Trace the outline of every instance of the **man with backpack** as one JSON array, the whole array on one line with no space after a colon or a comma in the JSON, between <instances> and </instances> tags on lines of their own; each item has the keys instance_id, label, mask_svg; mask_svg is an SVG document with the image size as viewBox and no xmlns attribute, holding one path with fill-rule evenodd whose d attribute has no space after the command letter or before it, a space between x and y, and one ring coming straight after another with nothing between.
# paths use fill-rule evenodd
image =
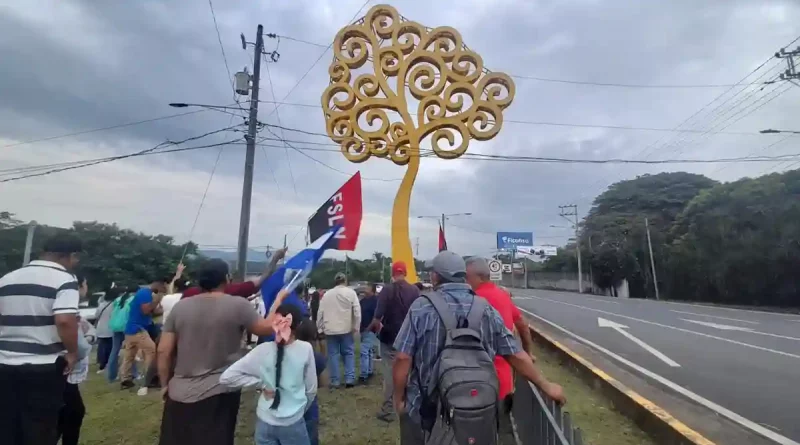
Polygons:
<instances>
[{"instance_id":1,"label":"man with backpack","mask_svg":"<svg viewBox=\"0 0 800 445\"><path fill-rule=\"evenodd\" d=\"M535 366L530 356L522 349L513 334L506 328L500 315L482 298L476 295L465 281L466 265L464 259L452 252L443 251L427 264L434 289L424 293L412 305L394 343L396 354L393 370L394 384L394 407L400 417L401 445L434 444L489 445L498 444L499 386L493 360L496 355L503 356L520 376L532 382L548 396L559 403L566 402L561 386L548 381Z\"/></svg>"}]
</instances>

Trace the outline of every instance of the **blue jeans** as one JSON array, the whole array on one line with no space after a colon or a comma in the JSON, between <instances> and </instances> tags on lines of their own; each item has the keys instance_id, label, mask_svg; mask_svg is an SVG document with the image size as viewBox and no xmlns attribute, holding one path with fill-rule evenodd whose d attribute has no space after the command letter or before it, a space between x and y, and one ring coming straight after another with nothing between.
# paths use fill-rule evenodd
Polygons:
<instances>
[{"instance_id":1,"label":"blue jeans","mask_svg":"<svg viewBox=\"0 0 800 445\"><path fill-rule=\"evenodd\" d=\"M113 337L104 338L98 338L97 342L96 361L100 370L104 370L108 363L113 346Z\"/></svg>"},{"instance_id":2,"label":"blue jeans","mask_svg":"<svg viewBox=\"0 0 800 445\"><path fill-rule=\"evenodd\" d=\"M330 370L330 383L332 387L337 387L340 383L340 375L339 360L341 355L344 362L344 376L345 384L355 384L355 349L353 332L345 334L331 335L326 335L328 360L328 366Z\"/></svg>"},{"instance_id":3,"label":"blue jeans","mask_svg":"<svg viewBox=\"0 0 800 445\"><path fill-rule=\"evenodd\" d=\"M319 445L319 436L318 427L319 419L315 419L311 420L305 420L306 427L309 437L309 441L310 445Z\"/></svg>"},{"instance_id":4,"label":"blue jeans","mask_svg":"<svg viewBox=\"0 0 800 445\"><path fill-rule=\"evenodd\" d=\"M108 381L112 382L116 380L118 376L119 366L119 357L122 345L126 335L122 332L114 332L112 340L112 347L106 368ZM134 361L133 368L133 373L135 377L137 374L136 365Z\"/></svg>"},{"instance_id":5,"label":"blue jeans","mask_svg":"<svg viewBox=\"0 0 800 445\"><path fill-rule=\"evenodd\" d=\"M286 426L280 426L270 425L257 418L255 430L255 445L310 445L310 441L304 420L302 418L293 424Z\"/></svg>"},{"instance_id":6,"label":"blue jeans","mask_svg":"<svg viewBox=\"0 0 800 445\"><path fill-rule=\"evenodd\" d=\"M375 333L370 331L361 332L360 359L360 375L363 380L371 376L374 372L373 362L377 341L377 337Z\"/></svg>"}]
</instances>

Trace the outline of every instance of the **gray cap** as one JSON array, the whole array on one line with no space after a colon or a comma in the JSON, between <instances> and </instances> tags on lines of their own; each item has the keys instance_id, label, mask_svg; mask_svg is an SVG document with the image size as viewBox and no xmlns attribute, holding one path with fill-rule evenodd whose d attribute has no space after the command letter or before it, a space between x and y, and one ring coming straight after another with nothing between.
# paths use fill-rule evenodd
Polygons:
<instances>
[{"instance_id":1,"label":"gray cap","mask_svg":"<svg viewBox=\"0 0 800 445\"><path fill-rule=\"evenodd\" d=\"M467 267L474 271L474 272L480 276L489 276L490 272L488 262L487 260L481 257L470 257L466 262Z\"/></svg>"},{"instance_id":2,"label":"gray cap","mask_svg":"<svg viewBox=\"0 0 800 445\"><path fill-rule=\"evenodd\" d=\"M431 260L426 261L425 266L426 270L435 272L436 274L449 281L458 281L463 280L466 274L466 265L464 259L456 253L448 251L442 251Z\"/></svg>"},{"instance_id":3,"label":"gray cap","mask_svg":"<svg viewBox=\"0 0 800 445\"><path fill-rule=\"evenodd\" d=\"M346 281L346 277L345 273L341 272L339 272L335 274L334 281Z\"/></svg>"}]
</instances>

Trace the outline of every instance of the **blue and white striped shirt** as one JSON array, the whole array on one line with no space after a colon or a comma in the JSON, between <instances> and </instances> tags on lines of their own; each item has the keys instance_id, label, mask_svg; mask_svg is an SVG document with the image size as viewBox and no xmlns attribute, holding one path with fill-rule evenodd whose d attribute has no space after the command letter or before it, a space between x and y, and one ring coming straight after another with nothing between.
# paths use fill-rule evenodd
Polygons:
<instances>
[{"instance_id":1,"label":"blue and white striped shirt","mask_svg":"<svg viewBox=\"0 0 800 445\"><path fill-rule=\"evenodd\" d=\"M413 359L406 392L406 408L412 419L419 422L419 412L421 401L420 383L426 386L444 343L444 326L432 304L425 298L417 298L411 306L393 346L397 351L410 355ZM521 347L511 331L506 328L499 313L488 304L481 320L480 333L484 348L490 356L501 355L512 355L522 351ZM460 283L447 283L436 288L438 295L442 295L459 322L466 319L474 298L481 298L473 293L469 285Z\"/></svg>"}]
</instances>

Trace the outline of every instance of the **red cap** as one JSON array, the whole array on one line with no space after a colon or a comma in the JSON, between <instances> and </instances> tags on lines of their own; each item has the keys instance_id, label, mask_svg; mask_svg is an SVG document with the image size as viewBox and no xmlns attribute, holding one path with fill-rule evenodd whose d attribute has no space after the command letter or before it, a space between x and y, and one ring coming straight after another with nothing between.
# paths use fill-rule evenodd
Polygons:
<instances>
[{"instance_id":1,"label":"red cap","mask_svg":"<svg viewBox=\"0 0 800 445\"><path fill-rule=\"evenodd\" d=\"M403 275L407 275L407 268L405 262L401 261L397 261L392 264L392 276Z\"/></svg>"}]
</instances>

